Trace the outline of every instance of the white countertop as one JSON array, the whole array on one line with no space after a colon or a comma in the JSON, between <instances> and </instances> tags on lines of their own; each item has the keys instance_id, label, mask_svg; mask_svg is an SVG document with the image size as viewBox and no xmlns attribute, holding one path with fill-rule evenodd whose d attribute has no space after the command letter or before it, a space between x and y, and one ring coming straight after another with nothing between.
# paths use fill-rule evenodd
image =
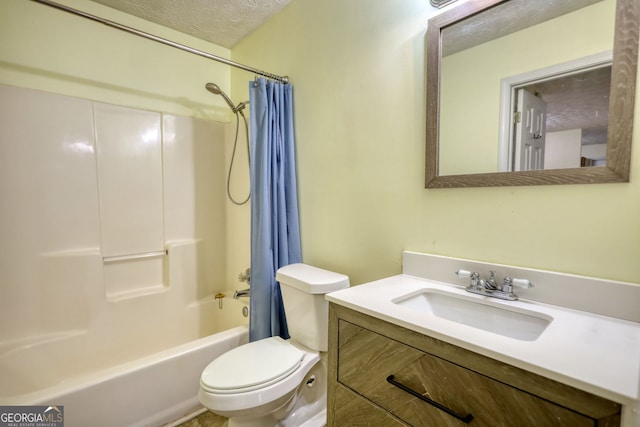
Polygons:
<instances>
[{"instance_id":1,"label":"white countertop","mask_svg":"<svg viewBox=\"0 0 640 427\"><path fill-rule=\"evenodd\" d=\"M635 406L640 399L640 323L608 317L526 300L505 301L469 293L459 286L403 274L327 294L326 299L331 302L467 349L623 404ZM434 316L418 310L394 304L392 300L417 291L430 288L488 301L493 305L504 305L517 310L522 309L550 316L554 319L536 341L525 341L507 337Z\"/></svg>"}]
</instances>

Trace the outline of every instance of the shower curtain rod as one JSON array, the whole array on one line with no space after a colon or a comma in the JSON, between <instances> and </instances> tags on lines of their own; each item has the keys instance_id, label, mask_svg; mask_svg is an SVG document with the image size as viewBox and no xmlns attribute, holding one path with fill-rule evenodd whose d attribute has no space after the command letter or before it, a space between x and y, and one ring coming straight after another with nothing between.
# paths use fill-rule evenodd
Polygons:
<instances>
[{"instance_id":1,"label":"shower curtain rod","mask_svg":"<svg viewBox=\"0 0 640 427\"><path fill-rule=\"evenodd\" d=\"M69 13L71 13L129 33L135 35L154 41L194 54L244 70L285 84L289 82L288 76L280 76L270 73L248 66L184 45L120 24L113 21L96 16L49 0L31 0Z\"/></svg>"}]
</instances>

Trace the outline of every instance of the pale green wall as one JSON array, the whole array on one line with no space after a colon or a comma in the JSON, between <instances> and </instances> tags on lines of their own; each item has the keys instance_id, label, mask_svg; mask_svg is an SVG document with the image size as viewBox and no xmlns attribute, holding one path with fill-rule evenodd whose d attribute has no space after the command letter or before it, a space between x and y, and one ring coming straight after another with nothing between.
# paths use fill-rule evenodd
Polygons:
<instances>
[{"instance_id":1,"label":"pale green wall","mask_svg":"<svg viewBox=\"0 0 640 427\"><path fill-rule=\"evenodd\" d=\"M505 78L611 50L613 47L615 0L599 2L571 13L443 58L442 63L440 137L442 141L455 141L455 144L441 144L439 172L444 175L491 172L498 172L498 148L501 80ZM500 52L512 52L512 55L501 55ZM469 152L478 153L474 156L467 156Z\"/></svg>"},{"instance_id":2,"label":"pale green wall","mask_svg":"<svg viewBox=\"0 0 640 427\"><path fill-rule=\"evenodd\" d=\"M401 272L401 251L405 249L640 282L640 186L634 166L629 184L479 189L424 190L423 185L425 116L424 37L427 20L434 12L426 0L324 0L296 0L230 52L233 59L279 74L289 74L295 86L295 109L304 261L349 274L354 284ZM215 81L237 101L247 99L247 73L101 26L28 1L0 1L0 82L145 109L225 120L230 119L224 102L201 89L206 81ZM83 0L60 0L66 4L222 56L229 56L228 50ZM229 207L229 245L239 267L246 267L248 248L248 207ZM635 137L632 161L640 156L640 144Z\"/></svg>"},{"instance_id":3,"label":"pale green wall","mask_svg":"<svg viewBox=\"0 0 640 427\"><path fill-rule=\"evenodd\" d=\"M290 75L294 86L300 206L304 261L348 274L355 285L401 272L401 251L405 249L607 278L640 283L640 183L637 178L637 167L632 167L630 184L424 190L425 87L424 40L427 20L434 12L426 0L296 0L232 50L232 59L277 73ZM233 90L241 99L249 75L232 72ZM636 165L640 149L636 125L632 162Z\"/></svg>"},{"instance_id":4,"label":"pale green wall","mask_svg":"<svg viewBox=\"0 0 640 427\"><path fill-rule=\"evenodd\" d=\"M228 66L135 36L31 1L21 0L2 0L0 7L0 83L52 92L137 108L225 121L229 120L228 110L222 99L204 91L204 83L214 81L228 92L230 85L230 70ZM229 58L230 50L154 24L86 0L55 0L59 3L216 55Z\"/></svg>"}]
</instances>

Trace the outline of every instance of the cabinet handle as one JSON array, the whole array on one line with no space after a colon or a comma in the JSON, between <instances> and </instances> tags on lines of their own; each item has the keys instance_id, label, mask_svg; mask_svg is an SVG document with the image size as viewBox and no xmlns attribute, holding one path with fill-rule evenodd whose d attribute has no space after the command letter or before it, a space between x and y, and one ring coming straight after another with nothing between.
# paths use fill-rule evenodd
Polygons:
<instances>
[{"instance_id":1,"label":"cabinet handle","mask_svg":"<svg viewBox=\"0 0 640 427\"><path fill-rule=\"evenodd\" d=\"M394 379L394 375L389 375L386 380L391 384L403 390L408 393L433 406L460 420L465 423L469 423L473 419L473 415L469 413L465 415L462 415L443 405L435 401L404 385L398 382Z\"/></svg>"}]
</instances>

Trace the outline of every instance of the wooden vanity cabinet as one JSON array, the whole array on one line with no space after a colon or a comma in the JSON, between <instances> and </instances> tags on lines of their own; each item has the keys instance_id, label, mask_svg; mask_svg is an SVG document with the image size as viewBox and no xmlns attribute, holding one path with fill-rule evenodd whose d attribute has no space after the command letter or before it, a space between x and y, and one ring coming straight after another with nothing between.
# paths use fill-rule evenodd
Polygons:
<instances>
[{"instance_id":1,"label":"wooden vanity cabinet","mask_svg":"<svg viewBox=\"0 0 640 427\"><path fill-rule=\"evenodd\" d=\"M583 426L611 427L620 425L621 406L616 403L444 342L331 303L330 308L329 337L328 426L419 426L536 427Z\"/></svg>"}]
</instances>

